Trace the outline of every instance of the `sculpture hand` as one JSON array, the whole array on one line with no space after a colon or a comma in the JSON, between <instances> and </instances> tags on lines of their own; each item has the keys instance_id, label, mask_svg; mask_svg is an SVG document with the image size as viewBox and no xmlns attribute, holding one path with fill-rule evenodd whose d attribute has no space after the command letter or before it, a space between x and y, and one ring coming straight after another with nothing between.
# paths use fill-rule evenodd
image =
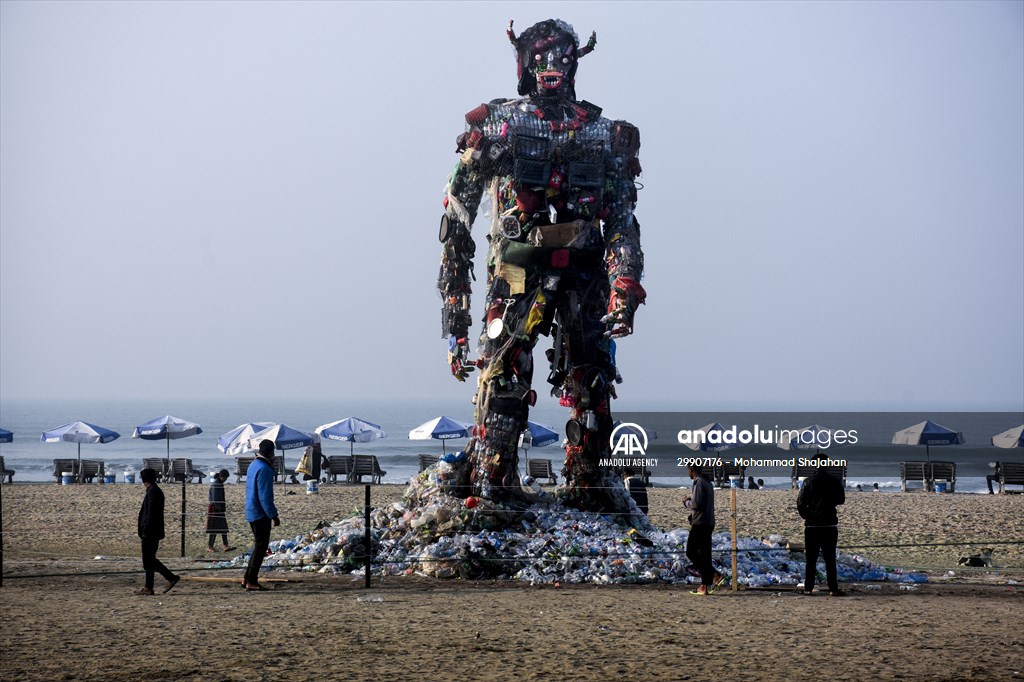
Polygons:
<instances>
[{"instance_id":1,"label":"sculpture hand","mask_svg":"<svg viewBox=\"0 0 1024 682\"><path fill-rule=\"evenodd\" d=\"M642 286L635 280L621 275L612 283L608 306L608 312L602 319L606 326L606 335L610 337L623 337L632 333L634 316L638 305L645 303L646 293Z\"/></svg>"}]
</instances>

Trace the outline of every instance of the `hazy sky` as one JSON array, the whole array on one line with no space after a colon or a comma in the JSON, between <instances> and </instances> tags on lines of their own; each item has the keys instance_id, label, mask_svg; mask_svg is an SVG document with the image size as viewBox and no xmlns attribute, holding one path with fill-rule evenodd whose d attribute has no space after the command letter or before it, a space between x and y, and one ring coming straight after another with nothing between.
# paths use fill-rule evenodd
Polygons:
<instances>
[{"instance_id":1,"label":"hazy sky","mask_svg":"<svg viewBox=\"0 0 1024 682\"><path fill-rule=\"evenodd\" d=\"M643 176L637 214L642 224L649 303L638 313L635 336L619 343L620 409L659 406L669 409L1023 409L1024 393L1024 7L1021 2L529 3L5 2L0 3L0 399L230 399L271 393L282 398L468 398L473 389L449 376L434 284L441 250L436 238L443 191L465 112L492 98L515 95L515 62L503 30L511 17L519 30L550 16L571 22L583 40L596 29L598 49L580 62L577 93L641 128ZM473 311L481 313L483 264ZM473 230L484 253L483 224Z\"/></svg>"}]
</instances>

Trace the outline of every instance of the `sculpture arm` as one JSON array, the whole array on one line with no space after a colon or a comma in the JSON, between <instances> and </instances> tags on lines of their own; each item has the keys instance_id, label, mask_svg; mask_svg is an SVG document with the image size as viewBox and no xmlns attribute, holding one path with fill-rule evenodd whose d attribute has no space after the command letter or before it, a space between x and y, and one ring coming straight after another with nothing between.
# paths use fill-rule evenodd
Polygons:
<instances>
[{"instance_id":1,"label":"sculpture arm","mask_svg":"<svg viewBox=\"0 0 1024 682\"><path fill-rule=\"evenodd\" d=\"M640 145L638 129L624 121L615 121L612 126L612 158L607 178L606 201L609 210L604 220L605 258L610 290L607 314L603 319L610 337L628 336L633 330L633 320L637 307L645 302L646 293L640 283L643 273L644 259L640 241L640 226L634 214L637 196L635 178L641 171L637 154Z\"/></svg>"},{"instance_id":2,"label":"sculpture arm","mask_svg":"<svg viewBox=\"0 0 1024 682\"><path fill-rule=\"evenodd\" d=\"M470 118L475 111L467 115L469 130L459 137L457 150L460 154L460 158L448 181L444 203L445 212L442 218L439 237L443 246L437 287L442 300L442 337L448 339L449 347L448 358L452 373L459 381L464 381L468 372L473 369L468 363L468 332L472 321L470 311L475 244L470 231L482 196L485 179L478 162L479 156L475 147L483 136Z\"/></svg>"}]
</instances>

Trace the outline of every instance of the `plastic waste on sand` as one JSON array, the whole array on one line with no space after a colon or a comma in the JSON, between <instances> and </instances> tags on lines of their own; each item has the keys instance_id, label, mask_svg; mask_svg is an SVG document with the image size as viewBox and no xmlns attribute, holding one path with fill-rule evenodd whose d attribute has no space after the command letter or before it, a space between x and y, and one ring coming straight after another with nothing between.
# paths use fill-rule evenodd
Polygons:
<instances>
[{"instance_id":1,"label":"plastic waste on sand","mask_svg":"<svg viewBox=\"0 0 1024 682\"><path fill-rule=\"evenodd\" d=\"M514 511L477 497L470 509L463 500L446 494L453 484L460 464L441 461L413 479L403 500L371 512L371 550L375 575L421 574L441 578L499 578L539 584L568 583L620 584L627 583L699 583L699 578L684 555L688 529L661 530L642 523L639 534L613 517L567 508L548 493L525 511ZM365 557L363 517L355 517L325 525L293 539L273 542L263 565L266 569L288 569L326 573L362 572ZM738 537L738 582L747 586L796 585L804 579L804 554L785 549L785 539L775 535L765 539ZM837 570L840 581L888 581L906 583L926 583L927 575L886 570L857 555L838 555ZM731 573L730 534L714 534L715 565L724 573ZM243 554L222 566L243 566L248 558Z\"/></svg>"}]
</instances>

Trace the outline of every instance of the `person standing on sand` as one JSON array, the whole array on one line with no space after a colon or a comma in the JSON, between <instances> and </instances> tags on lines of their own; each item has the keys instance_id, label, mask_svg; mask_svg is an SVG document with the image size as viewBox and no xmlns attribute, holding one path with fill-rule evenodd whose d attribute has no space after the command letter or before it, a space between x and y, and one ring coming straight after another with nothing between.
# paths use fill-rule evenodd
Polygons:
<instances>
[{"instance_id":1,"label":"person standing on sand","mask_svg":"<svg viewBox=\"0 0 1024 682\"><path fill-rule=\"evenodd\" d=\"M692 497L685 498L684 506L691 510L690 519L691 526L686 545L686 556L700 573L701 585L690 594L705 596L711 593L713 585L719 584L724 580L724 576L714 569L712 562L712 535L715 523L714 512L714 488L710 481L701 474L701 467L689 464L688 472L692 482Z\"/></svg>"},{"instance_id":2,"label":"person standing on sand","mask_svg":"<svg viewBox=\"0 0 1024 682\"><path fill-rule=\"evenodd\" d=\"M246 480L246 517L251 527L254 537L254 545L242 585L249 591L266 591L259 583L259 571L269 546L271 526L280 526L278 512L274 503L274 481L275 475L273 463L275 447L273 441L265 439L260 442L257 456L247 469Z\"/></svg>"},{"instance_id":3,"label":"person standing on sand","mask_svg":"<svg viewBox=\"0 0 1024 682\"><path fill-rule=\"evenodd\" d=\"M168 593L179 581L181 577L171 572L156 556L160 540L165 537L164 514L164 494L156 483L156 471L147 467L140 472L140 478L145 487L145 493L138 517L138 534L141 540L142 561L145 572L145 586L133 593L137 595L154 595L154 573L159 572L168 582L162 593Z\"/></svg>"},{"instance_id":4,"label":"person standing on sand","mask_svg":"<svg viewBox=\"0 0 1024 682\"><path fill-rule=\"evenodd\" d=\"M814 587L818 555L821 553L826 567L826 579L830 596L842 596L846 594L838 588L836 557L838 538L838 519L836 507L845 503L845 491L841 482L829 473L826 468L819 466L812 475L805 480L797 499L798 512L805 521L805 546L806 564L803 594L810 595Z\"/></svg>"},{"instance_id":5,"label":"person standing on sand","mask_svg":"<svg viewBox=\"0 0 1024 682\"><path fill-rule=\"evenodd\" d=\"M214 547L216 535L220 534L223 542L223 551L228 552L235 548L228 545L228 527L226 513L226 499L224 485L231 473L226 469L222 469L212 477L208 498L208 509L206 523L206 531L208 535L208 552L215 552Z\"/></svg>"}]
</instances>

